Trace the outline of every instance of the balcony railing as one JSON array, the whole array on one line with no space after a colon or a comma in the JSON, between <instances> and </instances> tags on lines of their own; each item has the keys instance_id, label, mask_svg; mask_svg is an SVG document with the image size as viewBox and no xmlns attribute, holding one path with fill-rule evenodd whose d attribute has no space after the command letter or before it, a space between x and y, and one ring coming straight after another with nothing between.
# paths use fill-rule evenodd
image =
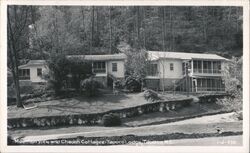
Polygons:
<instances>
[{"instance_id":1,"label":"balcony railing","mask_svg":"<svg viewBox=\"0 0 250 153\"><path fill-rule=\"evenodd\" d=\"M197 91L225 91L225 88L221 88L211 87L197 87ZM192 89L195 90L195 88Z\"/></svg>"},{"instance_id":2,"label":"balcony railing","mask_svg":"<svg viewBox=\"0 0 250 153\"><path fill-rule=\"evenodd\" d=\"M203 74L201 73L210 74L221 74L221 70L217 69L195 69L193 71L196 75L198 73Z\"/></svg>"}]
</instances>

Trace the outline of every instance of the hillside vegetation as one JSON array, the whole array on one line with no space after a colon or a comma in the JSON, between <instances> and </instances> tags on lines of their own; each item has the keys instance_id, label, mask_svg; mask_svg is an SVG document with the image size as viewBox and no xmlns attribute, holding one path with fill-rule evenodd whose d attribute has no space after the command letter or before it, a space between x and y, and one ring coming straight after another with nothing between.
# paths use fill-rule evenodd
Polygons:
<instances>
[{"instance_id":1,"label":"hillside vegetation","mask_svg":"<svg viewBox=\"0 0 250 153\"><path fill-rule=\"evenodd\" d=\"M30 26L24 29L29 37L25 37L27 46L21 45L23 50L19 52L20 59L30 59L47 58L52 53L79 54L106 54L118 52L119 48L128 46L134 49L142 49L160 51L201 52L210 53L216 53L225 57L238 56L242 56L242 36L243 32L242 27L242 7L200 6L180 6L176 7L164 6L110 6L17 6L20 10L24 7L28 7L30 11L27 15Z\"/></svg>"}]
</instances>

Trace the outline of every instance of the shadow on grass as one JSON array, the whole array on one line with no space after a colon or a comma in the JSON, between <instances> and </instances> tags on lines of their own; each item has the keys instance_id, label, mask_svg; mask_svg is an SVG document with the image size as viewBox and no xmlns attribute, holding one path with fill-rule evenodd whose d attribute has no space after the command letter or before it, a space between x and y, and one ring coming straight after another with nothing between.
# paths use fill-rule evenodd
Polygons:
<instances>
[{"instance_id":1,"label":"shadow on grass","mask_svg":"<svg viewBox=\"0 0 250 153\"><path fill-rule=\"evenodd\" d=\"M56 114L64 114L66 110L67 113L85 113L83 112L90 109L90 107L95 107L96 105L95 111L99 109L100 112L104 111L108 111L104 109L106 108L110 108L108 106L115 104L118 106L121 104L121 100L125 100L125 101L129 98L128 96L124 94L119 94L121 95L103 95L95 97L90 97L80 96L72 98L64 99L59 100L59 104L45 105L38 106L38 108L43 108L47 109L48 113L53 111L54 110L58 111L60 112Z\"/></svg>"},{"instance_id":2,"label":"shadow on grass","mask_svg":"<svg viewBox=\"0 0 250 153\"><path fill-rule=\"evenodd\" d=\"M120 103L121 100L124 100L129 98L126 94L122 94L116 95L108 94L110 95L100 95L93 97L89 97L83 96L75 97L75 99L79 101L83 101L89 103L98 102L96 103L101 102L107 103L105 102L114 103Z\"/></svg>"}]
</instances>

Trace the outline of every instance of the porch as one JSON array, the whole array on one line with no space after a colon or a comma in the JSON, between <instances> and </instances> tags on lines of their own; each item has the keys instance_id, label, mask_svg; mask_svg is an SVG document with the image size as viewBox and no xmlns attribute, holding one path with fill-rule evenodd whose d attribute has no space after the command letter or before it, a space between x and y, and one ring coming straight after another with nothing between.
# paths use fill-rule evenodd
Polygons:
<instances>
[{"instance_id":1,"label":"porch","mask_svg":"<svg viewBox=\"0 0 250 153\"><path fill-rule=\"evenodd\" d=\"M217 77L198 77L194 78L191 78L192 82L191 89L192 92L225 92L225 85L222 79L223 78Z\"/></svg>"}]
</instances>

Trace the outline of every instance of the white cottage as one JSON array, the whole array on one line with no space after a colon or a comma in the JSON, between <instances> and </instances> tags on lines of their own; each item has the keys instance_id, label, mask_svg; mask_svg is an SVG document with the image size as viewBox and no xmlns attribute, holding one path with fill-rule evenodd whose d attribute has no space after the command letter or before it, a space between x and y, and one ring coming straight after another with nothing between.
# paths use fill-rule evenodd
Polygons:
<instances>
[{"instance_id":1,"label":"white cottage","mask_svg":"<svg viewBox=\"0 0 250 153\"><path fill-rule=\"evenodd\" d=\"M148 57L150 61L150 64L148 68L148 73L146 79L146 85L150 88L158 89L163 91L163 88L168 90L172 90L175 88L179 88L179 90L185 91L189 90L191 92L204 92L211 91L222 92L226 89L222 80L222 74L221 72L222 66L227 60L226 58L213 54L194 53L172 52L148 51Z\"/></svg>"},{"instance_id":2,"label":"white cottage","mask_svg":"<svg viewBox=\"0 0 250 153\"><path fill-rule=\"evenodd\" d=\"M124 78L125 70L125 66L126 55L122 53L117 54L99 55L70 55L66 57L69 59L74 60L91 61L92 63L92 70L95 75L95 79L100 82L106 87L108 86L112 87L113 85L113 81L116 80L120 80Z\"/></svg>"},{"instance_id":3,"label":"white cottage","mask_svg":"<svg viewBox=\"0 0 250 153\"><path fill-rule=\"evenodd\" d=\"M30 81L36 83L42 82L46 82L46 80L42 79L42 77L43 73L47 73L48 69L46 65L46 61L44 60L30 60L27 64L19 66L19 80L22 81Z\"/></svg>"}]
</instances>

